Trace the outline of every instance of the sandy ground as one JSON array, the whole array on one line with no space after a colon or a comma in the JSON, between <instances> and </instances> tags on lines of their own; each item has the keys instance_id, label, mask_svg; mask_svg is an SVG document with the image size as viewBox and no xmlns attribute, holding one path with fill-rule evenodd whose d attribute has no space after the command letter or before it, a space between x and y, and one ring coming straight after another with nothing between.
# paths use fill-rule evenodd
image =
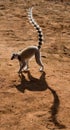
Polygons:
<instances>
[{"instance_id":1,"label":"sandy ground","mask_svg":"<svg viewBox=\"0 0 70 130\"><path fill-rule=\"evenodd\" d=\"M70 130L70 2L68 1L62 3L58 0L59 1L49 0L50 1L44 0L0 0L0 130L61 130L59 129L66 130ZM39 66L35 63L35 59L33 58L30 63L30 71L26 73L23 73L19 78L18 74L19 64L17 60L11 61L10 59L13 52L17 52L21 50L30 45L37 45L38 41L37 33L31 24L29 23L27 15L27 11L30 7L34 7L33 11L33 15L34 17L37 22L41 27L43 31L44 37L44 43L43 43L41 51L42 59L44 66L45 67L44 72L39 72Z\"/></svg>"}]
</instances>

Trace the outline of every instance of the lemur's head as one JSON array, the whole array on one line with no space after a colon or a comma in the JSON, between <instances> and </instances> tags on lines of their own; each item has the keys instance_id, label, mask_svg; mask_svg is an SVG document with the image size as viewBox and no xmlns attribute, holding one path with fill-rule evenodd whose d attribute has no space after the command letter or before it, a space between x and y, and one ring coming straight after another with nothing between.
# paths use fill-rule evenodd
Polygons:
<instances>
[{"instance_id":1,"label":"lemur's head","mask_svg":"<svg viewBox=\"0 0 70 130\"><path fill-rule=\"evenodd\" d=\"M11 60L16 59L18 59L18 54L17 53L13 53L11 57Z\"/></svg>"}]
</instances>

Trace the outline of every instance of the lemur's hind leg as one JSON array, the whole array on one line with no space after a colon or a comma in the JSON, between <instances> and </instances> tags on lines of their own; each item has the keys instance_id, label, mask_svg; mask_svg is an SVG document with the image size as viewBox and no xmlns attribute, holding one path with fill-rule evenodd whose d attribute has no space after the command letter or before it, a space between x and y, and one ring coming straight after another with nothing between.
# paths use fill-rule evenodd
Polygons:
<instances>
[{"instance_id":1,"label":"lemur's hind leg","mask_svg":"<svg viewBox=\"0 0 70 130\"><path fill-rule=\"evenodd\" d=\"M41 56L40 51L37 51L35 54L35 58L38 65L41 66L40 71L43 71L44 67L41 60Z\"/></svg>"}]
</instances>

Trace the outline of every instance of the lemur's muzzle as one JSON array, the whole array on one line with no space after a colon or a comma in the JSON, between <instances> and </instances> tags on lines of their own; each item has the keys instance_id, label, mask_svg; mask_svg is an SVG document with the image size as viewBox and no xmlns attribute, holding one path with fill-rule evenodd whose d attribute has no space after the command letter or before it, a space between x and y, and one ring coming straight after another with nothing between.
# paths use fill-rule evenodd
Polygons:
<instances>
[{"instance_id":1,"label":"lemur's muzzle","mask_svg":"<svg viewBox=\"0 0 70 130\"><path fill-rule=\"evenodd\" d=\"M13 60L13 57L11 57L11 60Z\"/></svg>"},{"instance_id":2,"label":"lemur's muzzle","mask_svg":"<svg viewBox=\"0 0 70 130\"><path fill-rule=\"evenodd\" d=\"M15 59L14 58L14 55L12 55L11 60Z\"/></svg>"}]
</instances>

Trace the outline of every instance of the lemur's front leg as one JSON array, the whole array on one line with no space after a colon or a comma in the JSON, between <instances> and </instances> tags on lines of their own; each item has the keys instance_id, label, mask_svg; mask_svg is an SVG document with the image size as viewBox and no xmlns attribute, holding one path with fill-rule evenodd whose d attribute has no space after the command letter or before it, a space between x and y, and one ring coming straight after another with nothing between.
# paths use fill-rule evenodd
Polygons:
<instances>
[{"instance_id":1,"label":"lemur's front leg","mask_svg":"<svg viewBox=\"0 0 70 130\"><path fill-rule=\"evenodd\" d=\"M27 60L26 62L26 66L25 71L28 71L29 69L29 65Z\"/></svg>"},{"instance_id":2,"label":"lemur's front leg","mask_svg":"<svg viewBox=\"0 0 70 130\"><path fill-rule=\"evenodd\" d=\"M24 61L22 64L20 61L20 68L18 72L19 73L21 73L23 68L26 66L26 62Z\"/></svg>"},{"instance_id":3,"label":"lemur's front leg","mask_svg":"<svg viewBox=\"0 0 70 130\"><path fill-rule=\"evenodd\" d=\"M20 68L18 72L19 73L21 73L23 68L23 63L21 66L20 64Z\"/></svg>"}]
</instances>

